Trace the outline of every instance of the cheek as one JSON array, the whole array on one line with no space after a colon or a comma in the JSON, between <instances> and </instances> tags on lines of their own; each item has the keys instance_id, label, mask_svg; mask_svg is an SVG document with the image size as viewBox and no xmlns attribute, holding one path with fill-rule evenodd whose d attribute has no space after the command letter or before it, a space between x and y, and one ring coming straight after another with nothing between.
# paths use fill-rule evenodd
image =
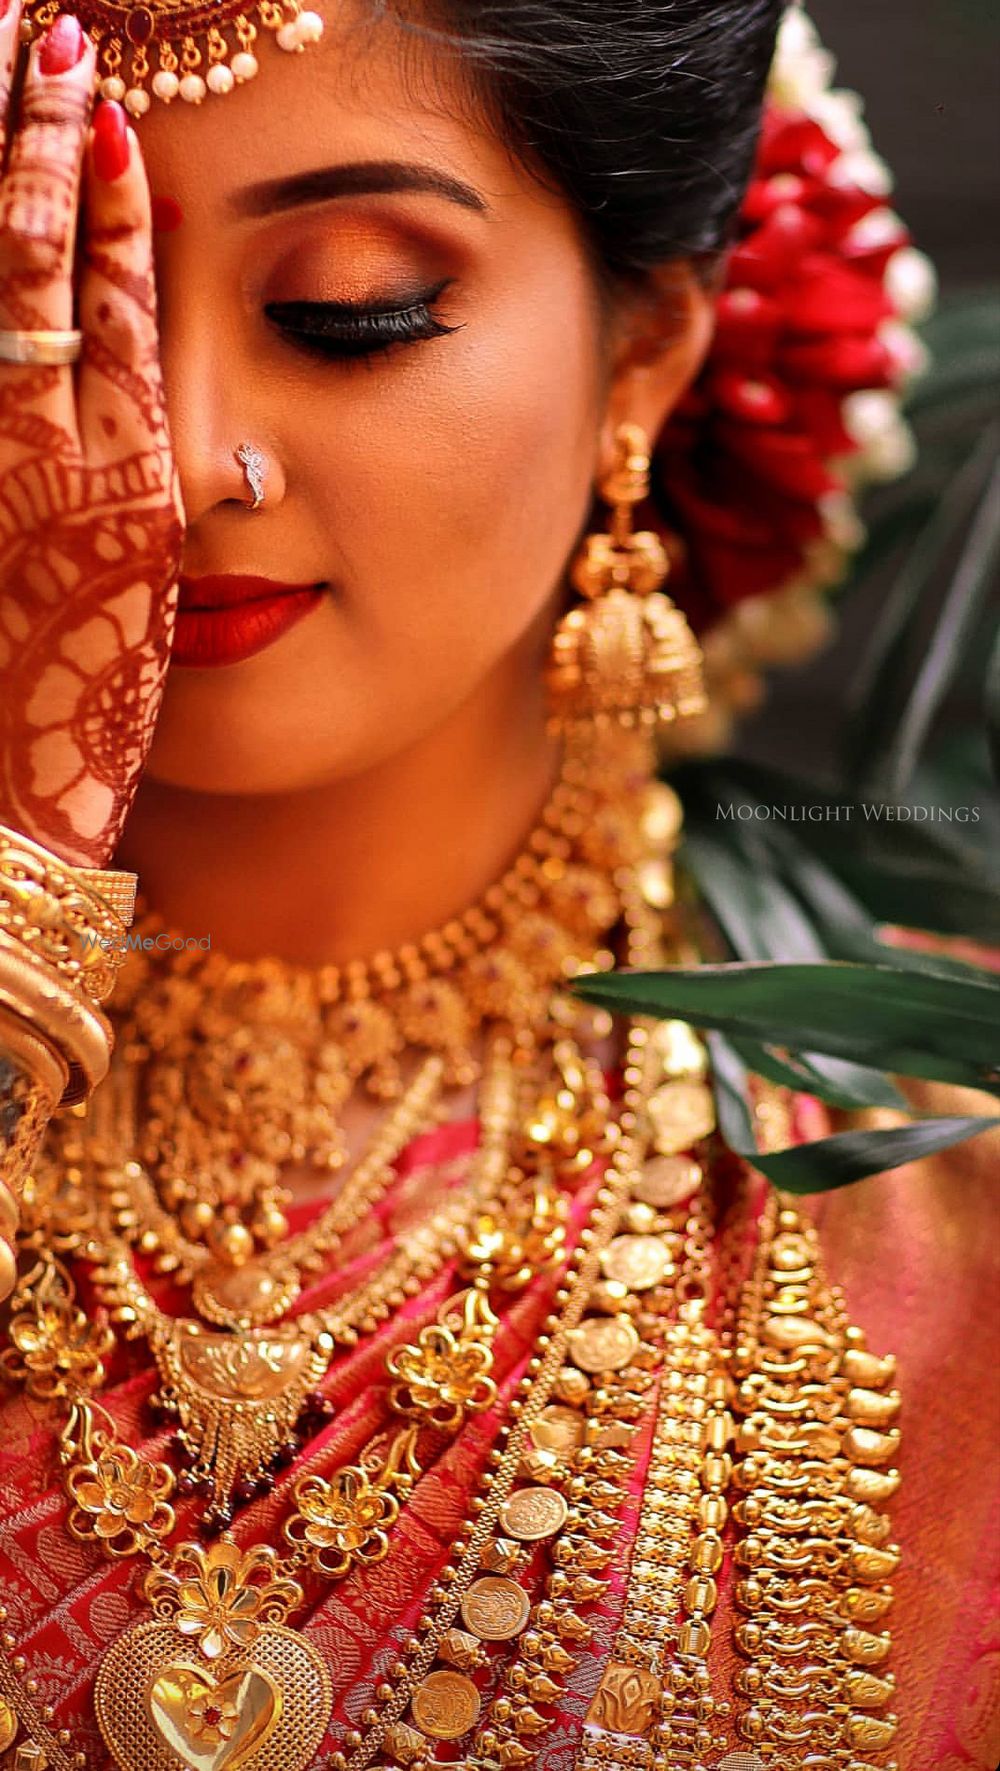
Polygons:
<instances>
[{"instance_id":1,"label":"cheek","mask_svg":"<svg viewBox=\"0 0 1000 1771\"><path fill-rule=\"evenodd\" d=\"M336 447L311 451L325 482L314 489L317 505L330 511L330 534L343 565L344 606L364 641L378 648L380 662L417 645L426 657L446 638L448 667L474 675L491 654L510 645L554 593L589 506L600 418L602 361L590 287L582 274L525 300L523 291L461 330L372 372L352 372L340 386Z\"/></svg>"}]
</instances>

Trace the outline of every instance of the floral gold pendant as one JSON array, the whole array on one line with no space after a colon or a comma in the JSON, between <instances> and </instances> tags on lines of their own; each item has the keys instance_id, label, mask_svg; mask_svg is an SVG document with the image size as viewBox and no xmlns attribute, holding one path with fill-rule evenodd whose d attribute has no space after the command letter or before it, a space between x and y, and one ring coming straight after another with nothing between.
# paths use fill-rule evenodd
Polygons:
<instances>
[{"instance_id":1,"label":"floral gold pendant","mask_svg":"<svg viewBox=\"0 0 1000 1771\"><path fill-rule=\"evenodd\" d=\"M113 1645L102 1662L95 1685L95 1714L105 1742L120 1771L305 1771L324 1738L332 1705L332 1687L324 1661L310 1643L278 1620L302 1597L297 1585L283 1577L273 1551L261 1546L244 1553L228 1538L209 1547L182 1545L167 1568L153 1569L145 1586L158 1618L130 1630Z\"/></svg>"},{"instance_id":2,"label":"floral gold pendant","mask_svg":"<svg viewBox=\"0 0 1000 1771\"><path fill-rule=\"evenodd\" d=\"M311 1762L325 1732L331 1705L330 1681L318 1653L300 1636L282 1626L263 1626L250 1654L229 1655L216 1668L197 1660L184 1637L170 1624L149 1623L124 1635L104 1658L95 1687L95 1711L105 1743L122 1771L300 1771Z\"/></svg>"}]
</instances>

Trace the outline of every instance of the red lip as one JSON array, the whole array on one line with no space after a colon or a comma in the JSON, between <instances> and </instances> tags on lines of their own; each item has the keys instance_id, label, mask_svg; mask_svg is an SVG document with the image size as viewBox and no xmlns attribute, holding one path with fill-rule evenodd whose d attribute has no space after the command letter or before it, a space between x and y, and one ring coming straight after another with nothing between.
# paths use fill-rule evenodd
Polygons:
<instances>
[{"instance_id":1,"label":"red lip","mask_svg":"<svg viewBox=\"0 0 1000 1771\"><path fill-rule=\"evenodd\" d=\"M172 660L175 665L197 668L220 666L238 662L267 647L323 600L324 590L316 585L287 585L259 577L228 575L181 579Z\"/></svg>"}]
</instances>

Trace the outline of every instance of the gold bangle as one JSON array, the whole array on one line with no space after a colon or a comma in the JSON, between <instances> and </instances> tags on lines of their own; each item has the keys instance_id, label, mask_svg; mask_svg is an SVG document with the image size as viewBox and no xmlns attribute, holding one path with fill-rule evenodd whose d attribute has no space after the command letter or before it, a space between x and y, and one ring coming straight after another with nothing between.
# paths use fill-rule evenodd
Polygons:
<instances>
[{"instance_id":1,"label":"gold bangle","mask_svg":"<svg viewBox=\"0 0 1000 1771\"><path fill-rule=\"evenodd\" d=\"M127 950L127 933L134 911L137 878L131 873L75 868L22 834L0 825L0 930L55 969L70 982L81 987L94 1002L104 1002L110 995Z\"/></svg>"},{"instance_id":2,"label":"gold bangle","mask_svg":"<svg viewBox=\"0 0 1000 1771\"><path fill-rule=\"evenodd\" d=\"M27 1076L31 1082L50 1095L54 1103L60 1102L70 1080L69 1068L65 1057L49 1039L6 1004L0 1004L0 1058L7 1058Z\"/></svg>"},{"instance_id":3,"label":"gold bangle","mask_svg":"<svg viewBox=\"0 0 1000 1771\"><path fill-rule=\"evenodd\" d=\"M100 898L127 930L134 919L138 879L135 873L122 870L76 869L76 876L81 883L92 895Z\"/></svg>"},{"instance_id":4,"label":"gold bangle","mask_svg":"<svg viewBox=\"0 0 1000 1771\"><path fill-rule=\"evenodd\" d=\"M0 928L0 1005L22 1020L57 1052L67 1068L68 1079L58 1104L65 1107L83 1100L108 1072L113 1041L112 1025L96 1004L90 1002L77 985L68 982L57 969L31 953Z\"/></svg>"},{"instance_id":5,"label":"gold bangle","mask_svg":"<svg viewBox=\"0 0 1000 1771\"><path fill-rule=\"evenodd\" d=\"M0 1005L0 1153L0 1178L15 1198L21 1195L42 1143L47 1126L70 1080L66 1060L19 1016ZM0 1235L6 1234L6 1226L0 1220ZM3 1073L13 1068L13 1079Z\"/></svg>"}]
</instances>

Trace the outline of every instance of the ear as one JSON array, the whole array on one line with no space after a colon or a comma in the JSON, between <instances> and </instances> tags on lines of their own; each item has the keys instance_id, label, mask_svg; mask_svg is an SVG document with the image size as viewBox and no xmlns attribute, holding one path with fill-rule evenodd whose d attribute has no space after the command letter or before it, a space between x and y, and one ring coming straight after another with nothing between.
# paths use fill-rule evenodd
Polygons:
<instances>
[{"instance_id":1,"label":"ear","mask_svg":"<svg viewBox=\"0 0 1000 1771\"><path fill-rule=\"evenodd\" d=\"M676 402L696 376L708 350L713 333L714 291L697 277L689 260L680 260L655 268L617 298L611 324L611 360L605 414L600 441L600 471L606 471L613 464L617 428L626 421L640 425L653 444Z\"/></svg>"}]
</instances>

